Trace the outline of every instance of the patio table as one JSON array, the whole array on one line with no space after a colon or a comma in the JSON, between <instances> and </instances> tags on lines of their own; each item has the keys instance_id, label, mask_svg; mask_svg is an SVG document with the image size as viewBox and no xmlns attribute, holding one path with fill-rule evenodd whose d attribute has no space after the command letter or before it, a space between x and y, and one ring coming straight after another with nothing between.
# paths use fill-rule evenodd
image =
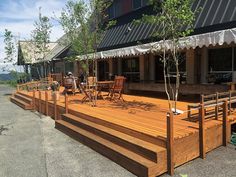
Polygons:
<instances>
[{"instance_id":1,"label":"patio table","mask_svg":"<svg viewBox=\"0 0 236 177\"><path fill-rule=\"evenodd\" d=\"M97 83L96 81L97 87L97 92L98 90L97 97L102 97L103 99L102 90L103 88L107 88L108 90L108 94L105 96L109 96L111 87L113 86L114 82L115 81L98 81Z\"/></svg>"}]
</instances>

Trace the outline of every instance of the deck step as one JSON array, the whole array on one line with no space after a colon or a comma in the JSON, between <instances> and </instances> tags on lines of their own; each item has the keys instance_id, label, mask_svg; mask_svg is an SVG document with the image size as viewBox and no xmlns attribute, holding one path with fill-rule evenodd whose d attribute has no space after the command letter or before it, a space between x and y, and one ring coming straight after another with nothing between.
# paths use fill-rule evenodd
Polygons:
<instances>
[{"instance_id":1,"label":"deck step","mask_svg":"<svg viewBox=\"0 0 236 177\"><path fill-rule=\"evenodd\" d=\"M131 151L121 146L101 137L95 134L72 124L63 120L57 120L55 124L55 127L66 134L88 146L96 151L112 160L125 168L136 175L142 177L151 177L156 176L158 163L156 163L152 161L147 159L142 156Z\"/></svg>"},{"instance_id":2,"label":"deck step","mask_svg":"<svg viewBox=\"0 0 236 177\"><path fill-rule=\"evenodd\" d=\"M167 150L164 148L159 146L140 139L129 135L118 131L108 127L101 125L95 123L78 117L70 114L65 114L61 116L63 120L72 124L76 126L84 129L105 139L123 147L132 151L154 162L157 162L158 158L158 152L161 152Z\"/></svg>"},{"instance_id":3,"label":"deck step","mask_svg":"<svg viewBox=\"0 0 236 177\"><path fill-rule=\"evenodd\" d=\"M33 109L32 105L28 104L21 100L13 96L11 96L10 99L10 101L21 107L26 110L32 110Z\"/></svg>"},{"instance_id":4,"label":"deck step","mask_svg":"<svg viewBox=\"0 0 236 177\"><path fill-rule=\"evenodd\" d=\"M14 97L25 102L25 103L32 104L32 99L22 94L18 93L16 93L15 95L14 93Z\"/></svg>"},{"instance_id":5,"label":"deck step","mask_svg":"<svg viewBox=\"0 0 236 177\"><path fill-rule=\"evenodd\" d=\"M72 114L76 116L77 117L84 119L102 126L110 128L118 131L131 136L150 143L160 146L164 148L166 148L166 138L158 136L152 136L139 131L134 130L127 127L121 126L123 125L115 124L115 123L100 119L101 118L90 116L90 115L79 112L74 111L70 110L70 114Z\"/></svg>"}]
</instances>

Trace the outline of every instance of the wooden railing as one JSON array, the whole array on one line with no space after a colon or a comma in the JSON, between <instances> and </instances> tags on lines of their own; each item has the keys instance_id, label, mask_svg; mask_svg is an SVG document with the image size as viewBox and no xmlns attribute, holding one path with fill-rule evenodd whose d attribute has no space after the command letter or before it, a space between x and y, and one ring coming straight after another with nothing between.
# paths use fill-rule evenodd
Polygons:
<instances>
[{"instance_id":1,"label":"wooden railing","mask_svg":"<svg viewBox=\"0 0 236 177\"><path fill-rule=\"evenodd\" d=\"M212 108L210 107L216 108L217 106L217 108L221 107L222 109L222 130L223 130L222 134L222 138L223 146L225 146L227 145L227 141L228 133L227 135L228 130L227 130L229 126L228 127L229 122L228 118L229 112L228 105L229 103L227 99L226 99L216 104L208 105L206 106L203 104L200 105L199 114L199 139L200 157L204 159L205 159L206 155L206 135L205 131L206 131L205 127L206 115L206 108ZM218 116L217 117L218 119Z\"/></svg>"},{"instance_id":2,"label":"wooden railing","mask_svg":"<svg viewBox=\"0 0 236 177\"><path fill-rule=\"evenodd\" d=\"M18 84L17 87L17 91L24 90L30 91L37 90L46 90L50 87L52 82L51 81L41 80L39 81L35 81L29 82L22 84Z\"/></svg>"},{"instance_id":3,"label":"wooden railing","mask_svg":"<svg viewBox=\"0 0 236 177\"><path fill-rule=\"evenodd\" d=\"M227 145L228 132L229 124L229 117L227 117L231 114L232 108L232 103L236 103L236 91L231 91L227 92L224 92L207 95L201 95L201 100L199 104L195 104L195 106L190 108L193 108L195 111L198 110L197 116L198 120L199 128L199 147L200 157L205 160L206 154L206 132L205 123L207 119L212 118L218 120L220 115L222 118L222 145L225 146ZM174 173L174 154L173 150L174 146L174 131L173 133L174 126L173 122L174 118L174 114L172 113L168 113L167 116L167 168L168 174L172 176ZM192 111L190 110L188 105L188 108L186 112L188 113Z\"/></svg>"},{"instance_id":4,"label":"wooden railing","mask_svg":"<svg viewBox=\"0 0 236 177\"><path fill-rule=\"evenodd\" d=\"M63 73L49 73L48 77L52 79L53 81L57 81L60 85L64 86L64 79L63 81L64 76Z\"/></svg>"},{"instance_id":5,"label":"wooden railing","mask_svg":"<svg viewBox=\"0 0 236 177\"><path fill-rule=\"evenodd\" d=\"M199 109L201 104L204 104L205 107L209 106L210 107L215 104L215 111L210 114L206 115L205 114L206 118L214 118L218 119L218 117L221 113L219 112L219 108L218 104L223 102L223 101L227 100L229 105L229 114L231 113L232 103L236 103L236 89L235 91L223 92L218 92L214 94L205 95L201 95L200 103L194 104L192 104L188 105L188 118L195 117L199 115L197 114L192 114L192 110L194 110Z\"/></svg>"}]
</instances>

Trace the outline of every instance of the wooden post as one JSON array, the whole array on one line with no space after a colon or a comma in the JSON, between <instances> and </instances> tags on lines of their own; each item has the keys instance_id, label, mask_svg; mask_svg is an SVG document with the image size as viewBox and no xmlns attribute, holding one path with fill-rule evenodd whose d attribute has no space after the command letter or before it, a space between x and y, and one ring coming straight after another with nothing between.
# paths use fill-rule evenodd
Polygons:
<instances>
[{"instance_id":1,"label":"wooden post","mask_svg":"<svg viewBox=\"0 0 236 177\"><path fill-rule=\"evenodd\" d=\"M232 97L232 93L233 92L229 91L229 116L231 113L232 104L231 106L232 103L231 102Z\"/></svg>"},{"instance_id":2,"label":"wooden post","mask_svg":"<svg viewBox=\"0 0 236 177\"><path fill-rule=\"evenodd\" d=\"M57 100L56 100L56 95L54 95L53 99L54 99L54 119L55 121L57 120ZM55 94L55 93L54 93Z\"/></svg>"},{"instance_id":3,"label":"wooden post","mask_svg":"<svg viewBox=\"0 0 236 177\"><path fill-rule=\"evenodd\" d=\"M219 95L217 91L216 93L216 100L215 113L215 117L217 121L218 119L219 108L218 103Z\"/></svg>"},{"instance_id":4,"label":"wooden post","mask_svg":"<svg viewBox=\"0 0 236 177\"><path fill-rule=\"evenodd\" d=\"M19 85L17 83L17 93L19 90Z\"/></svg>"},{"instance_id":5,"label":"wooden post","mask_svg":"<svg viewBox=\"0 0 236 177\"><path fill-rule=\"evenodd\" d=\"M68 96L66 92L65 95L65 114L68 114Z\"/></svg>"},{"instance_id":6,"label":"wooden post","mask_svg":"<svg viewBox=\"0 0 236 177\"><path fill-rule=\"evenodd\" d=\"M39 102L39 107L38 110L40 114L42 110L41 109L41 91L39 91L39 99L38 104Z\"/></svg>"},{"instance_id":7,"label":"wooden post","mask_svg":"<svg viewBox=\"0 0 236 177\"><path fill-rule=\"evenodd\" d=\"M205 159L206 155L205 144L205 124L204 126L205 120L205 113L204 106L203 102L200 106L199 113L199 141L200 157L203 159Z\"/></svg>"},{"instance_id":8,"label":"wooden post","mask_svg":"<svg viewBox=\"0 0 236 177\"><path fill-rule=\"evenodd\" d=\"M48 116L48 91L45 91L45 115Z\"/></svg>"},{"instance_id":9,"label":"wooden post","mask_svg":"<svg viewBox=\"0 0 236 177\"><path fill-rule=\"evenodd\" d=\"M226 99L223 104L223 129L222 127L223 131L222 135L223 139L223 146L227 146L227 139L228 135L227 137L228 133L227 135L228 127L228 102Z\"/></svg>"},{"instance_id":10,"label":"wooden post","mask_svg":"<svg viewBox=\"0 0 236 177\"><path fill-rule=\"evenodd\" d=\"M173 125L173 114L172 112L167 114L167 166L168 174L172 176L173 174L174 176L174 161L173 163L174 158L173 145L174 140Z\"/></svg>"},{"instance_id":11,"label":"wooden post","mask_svg":"<svg viewBox=\"0 0 236 177\"><path fill-rule=\"evenodd\" d=\"M33 105L33 110L35 110L35 100L36 102L35 97L35 90L33 90L33 98L32 103L33 101L32 105L33 103L32 107Z\"/></svg>"}]
</instances>

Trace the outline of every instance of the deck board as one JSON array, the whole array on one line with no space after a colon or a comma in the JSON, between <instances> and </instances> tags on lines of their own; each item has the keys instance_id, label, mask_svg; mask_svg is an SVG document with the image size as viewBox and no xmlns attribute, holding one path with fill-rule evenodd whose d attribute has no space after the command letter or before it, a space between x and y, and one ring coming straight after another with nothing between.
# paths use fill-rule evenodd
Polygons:
<instances>
[{"instance_id":1,"label":"deck board","mask_svg":"<svg viewBox=\"0 0 236 177\"><path fill-rule=\"evenodd\" d=\"M69 104L68 108L74 111L78 111L85 114L88 114L99 119L114 123L136 131L145 133L154 137L161 137L166 138L166 113L168 110L168 104L165 99L151 98L142 96L124 95L125 102L117 102L117 103L107 100L97 100L97 104L96 107L92 107L87 103L81 104L80 100L84 97L82 96L84 95L79 94L75 95L70 95L68 100ZM174 138L181 138L189 135L195 133L198 129L198 124L194 122L190 122L182 119L186 118L186 114L184 114L179 116L175 116L174 123ZM183 102L179 101L177 107L179 109L185 111L187 108L188 102ZM60 96L60 100L56 103L64 108L64 97L63 95ZM34 94L31 92L27 92L21 91L27 95L31 96ZM45 95L43 91L40 99L45 100ZM40 98L38 92L36 92L36 98ZM51 99L49 102L54 103ZM50 99L50 93L49 96Z\"/></svg>"}]
</instances>

